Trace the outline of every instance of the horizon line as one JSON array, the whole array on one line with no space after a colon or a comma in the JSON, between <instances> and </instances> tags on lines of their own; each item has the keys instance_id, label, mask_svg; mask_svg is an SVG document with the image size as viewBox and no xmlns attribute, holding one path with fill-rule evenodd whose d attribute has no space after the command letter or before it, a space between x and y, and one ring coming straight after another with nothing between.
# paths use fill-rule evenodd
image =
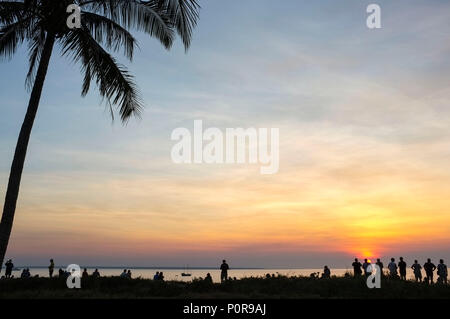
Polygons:
<instances>
[{"instance_id":1,"label":"horizon line","mask_svg":"<svg viewBox=\"0 0 450 319\"><path fill-rule=\"evenodd\" d=\"M215 269L220 270L220 267L207 266L189 267L185 267L157 266L111 266L89 265L78 265L82 268L92 268L115 269L153 269L184 270L194 270ZM230 267L230 269L241 270L269 270L278 269L282 270L297 269L320 269L324 267L261 267ZM41 266L32 265L28 266L18 265L13 268L48 268L48 265L39 265ZM55 265L54 268L65 268L69 265L64 266L62 265ZM348 267L346 268L334 268L337 269L351 269Z\"/></svg>"}]
</instances>

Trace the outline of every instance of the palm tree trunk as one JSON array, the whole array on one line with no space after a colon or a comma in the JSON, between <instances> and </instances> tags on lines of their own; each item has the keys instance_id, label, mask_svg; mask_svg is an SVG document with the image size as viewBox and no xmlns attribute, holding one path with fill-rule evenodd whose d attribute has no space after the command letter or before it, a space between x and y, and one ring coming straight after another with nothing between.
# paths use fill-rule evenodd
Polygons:
<instances>
[{"instance_id":1,"label":"palm tree trunk","mask_svg":"<svg viewBox=\"0 0 450 319\"><path fill-rule=\"evenodd\" d=\"M45 79L55 40L55 35L47 33L47 35L36 75L27 110L19 135L11 168L9 179L0 226L0 270L1 270L6 252L11 232L19 191L20 183L29 140L37 111Z\"/></svg>"}]
</instances>

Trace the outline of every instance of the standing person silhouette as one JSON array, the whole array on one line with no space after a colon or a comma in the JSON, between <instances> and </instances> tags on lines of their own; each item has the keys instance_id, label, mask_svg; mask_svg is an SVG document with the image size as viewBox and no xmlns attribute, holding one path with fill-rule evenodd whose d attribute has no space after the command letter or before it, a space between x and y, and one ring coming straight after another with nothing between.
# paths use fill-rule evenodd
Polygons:
<instances>
[{"instance_id":1,"label":"standing person silhouette","mask_svg":"<svg viewBox=\"0 0 450 319\"><path fill-rule=\"evenodd\" d=\"M100 274L97 268L96 268L92 275L94 278L99 278L100 276Z\"/></svg>"},{"instance_id":2,"label":"standing person silhouette","mask_svg":"<svg viewBox=\"0 0 450 319\"><path fill-rule=\"evenodd\" d=\"M432 284L433 282L433 273L436 268L436 266L432 263L430 258L428 258L426 263L423 266L424 269L426 273L428 283Z\"/></svg>"},{"instance_id":3,"label":"standing person silhouette","mask_svg":"<svg viewBox=\"0 0 450 319\"><path fill-rule=\"evenodd\" d=\"M422 267L418 262L419 261L415 260L413 265L410 267L412 268L414 272L415 280L417 282L422 282L422 275L421 271Z\"/></svg>"},{"instance_id":4,"label":"standing person silhouette","mask_svg":"<svg viewBox=\"0 0 450 319\"><path fill-rule=\"evenodd\" d=\"M440 262L437 267L437 275L439 276L438 281L439 279L439 283L445 284L447 283L447 279L448 273L447 265L444 264L444 260L440 258Z\"/></svg>"},{"instance_id":5,"label":"standing person silhouette","mask_svg":"<svg viewBox=\"0 0 450 319\"><path fill-rule=\"evenodd\" d=\"M380 275L383 276L383 268L384 266L380 259L378 257L376 264L379 268L380 272Z\"/></svg>"},{"instance_id":6,"label":"standing person silhouette","mask_svg":"<svg viewBox=\"0 0 450 319\"><path fill-rule=\"evenodd\" d=\"M54 265L55 267L53 259L50 259L50 264L48 268L49 270L49 277L52 278L54 270Z\"/></svg>"},{"instance_id":7,"label":"standing person silhouette","mask_svg":"<svg viewBox=\"0 0 450 319\"><path fill-rule=\"evenodd\" d=\"M366 277L369 276L369 267L370 263L369 263L368 259L364 259L364 263L362 265L363 271L364 269L364 274Z\"/></svg>"},{"instance_id":8,"label":"standing person silhouette","mask_svg":"<svg viewBox=\"0 0 450 319\"><path fill-rule=\"evenodd\" d=\"M403 257L400 257L400 260L398 264L399 271L400 275L400 279L402 280L406 280L406 269L407 265L405 261L404 262Z\"/></svg>"},{"instance_id":9,"label":"standing person silhouette","mask_svg":"<svg viewBox=\"0 0 450 319\"><path fill-rule=\"evenodd\" d=\"M388 268L390 273L390 277L393 278L397 278L398 276L397 268L398 268L394 258L391 258L391 262L389 263Z\"/></svg>"},{"instance_id":10,"label":"standing person silhouette","mask_svg":"<svg viewBox=\"0 0 450 319\"><path fill-rule=\"evenodd\" d=\"M228 279L228 273L229 267L225 260L224 259L220 267L221 273L221 281L222 283Z\"/></svg>"},{"instance_id":11,"label":"standing person silhouette","mask_svg":"<svg viewBox=\"0 0 450 319\"><path fill-rule=\"evenodd\" d=\"M5 270L5 277L7 278L11 278L13 267L14 269L14 264L13 264L11 259L9 259L5 264L6 269Z\"/></svg>"},{"instance_id":12,"label":"standing person silhouette","mask_svg":"<svg viewBox=\"0 0 450 319\"><path fill-rule=\"evenodd\" d=\"M362 273L361 267L362 265L358 260L356 257L355 260L352 264L354 271L354 277L360 276Z\"/></svg>"},{"instance_id":13,"label":"standing person silhouette","mask_svg":"<svg viewBox=\"0 0 450 319\"><path fill-rule=\"evenodd\" d=\"M89 276L86 268L84 268L84 270L82 274L82 278L87 279L85 278L89 278Z\"/></svg>"}]
</instances>

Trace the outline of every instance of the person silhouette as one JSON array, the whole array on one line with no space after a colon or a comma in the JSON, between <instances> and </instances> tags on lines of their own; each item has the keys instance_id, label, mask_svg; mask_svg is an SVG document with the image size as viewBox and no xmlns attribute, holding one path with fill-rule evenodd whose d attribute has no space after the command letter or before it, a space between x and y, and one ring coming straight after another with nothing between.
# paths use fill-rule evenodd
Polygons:
<instances>
[{"instance_id":1,"label":"person silhouette","mask_svg":"<svg viewBox=\"0 0 450 319\"><path fill-rule=\"evenodd\" d=\"M324 272L322 274L322 278L323 278L327 279L331 277L331 272L327 265L325 265L324 268Z\"/></svg>"},{"instance_id":2,"label":"person silhouette","mask_svg":"<svg viewBox=\"0 0 450 319\"><path fill-rule=\"evenodd\" d=\"M383 275L383 268L384 266L380 259L381 258L378 258L376 264L379 268L380 274L382 277Z\"/></svg>"},{"instance_id":3,"label":"person silhouette","mask_svg":"<svg viewBox=\"0 0 450 319\"><path fill-rule=\"evenodd\" d=\"M423 266L424 269L428 280L428 283L433 284L433 273L436 268L436 266L432 263L430 258L428 258L426 263Z\"/></svg>"},{"instance_id":4,"label":"person silhouette","mask_svg":"<svg viewBox=\"0 0 450 319\"><path fill-rule=\"evenodd\" d=\"M53 259L50 259L50 264L48 268L49 270L49 277L52 278L54 270L54 265L55 267Z\"/></svg>"},{"instance_id":5,"label":"person silhouette","mask_svg":"<svg viewBox=\"0 0 450 319\"><path fill-rule=\"evenodd\" d=\"M390 273L390 277L395 278L399 277L398 276L397 268L398 268L394 258L391 258L391 262L389 263L388 268Z\"/></svg>"},{"instance_id":6,"label":"person silhouette","mask_svg":"<svg viewBox=\"0 0 450 319\"><path fill-rule=\"evenodd\" d=\"M159 271L157 271L153 277L153 280L159 280Z\"/></svg>"},{"instance_id":7,"label":"person silhouette","mask_svg":"<svg viewBox=\"0 0 450 319\"><path fill-rule=\"evenodd\" d=\"M160 273L159 271L158 280L164 281L164 275L162 271Z\"/></svg>"},{"instance_id":8,"label":"person silhouette","mask_svg":"<svg viewBox=\"0 0 450 319\"><path fill-rule=\"evenodd\" d=\"M82 274L82 278L84 279L89 277L88 273L86 268L84 268L84 270Z\"/></svg>"},{"instance_id":9,"label":"person silhouette","mask_svg":"<svg viewBox=\"0 0 450 319\"><path fill-rule=\"evenodd\" d=\"M352 264L354 271L354 277L360 276L362 274L362 270L361 269L362 265L358 260L356 257L354 261Z\"/></svg>"},{"instance_id":10,"label":"person silhouette","mask_svg":"<svg viewBox=\"0 0 450 319\"><path fill-rule=\"evenodd\" d=\"M206 282L212 284L213 282L210 272L209 274L208 272L204 280Z\"/></svg>"},{"instance_id":11,"label":"person silhouette","mask_svg":"<svg viewBox=\"0 0 450 319\"><path fill-rule=\"evenodd\" d=\"M20 278L28 278L30 277L30 273L28 268L25 268L24 270L23 268Z\"/></svg>"},{"instance_id":12,"label":"person silhouette","mask_svg":"<svg viewBox=\"0 0 450 319\"><path fill-rule=\"evenodd\" d=\"M100 274L97 268L96 268L92 275L94 278L99 278L100 276Z\"/></svg>"},{"instance_id":13,"label":"person silhouette","mask_svg":"<svg viewBox=\"0 0 450 319\"><path fill-rule=\"evenodd\" d=\"M440 259L440 262L437 267L437 274L439 277L438 279L439 283L446 284L447 282L448 271L446 263L445 265L443 259Z\"/></svg>"},{"instance_id":14,"label":"person silhouette","mask_svg":"<svg viewBox=\"0 0 450 319\"><path fill-rule=\"evenodd\" d=\"M228 279L228 273L229 267L225 260L223 260L221 266L220 265L221 275L221 281L222 283Z\"/></svg>"},{"instance_id":15,"label":"person silhouette","mask_svg":"<svg viewBox=\"0 0 450 319\"><path fill-rule=\"evenodd\" d=\"M412 268L414 273L416 283L417 282L422 282L422 275L421 271L422 267L418 262L417 260L414 260L414 264L411 266L411 270Z\"/></svg>"},{"instance_id":16,"label":"person silhouette","mask_svg":"<svg viewBox=\"0 0 450 319\"><path fill-rule=\"evenodd\" d=\"M369 270L370 262L369 264L368 259L364 259L364 263L363 263L362 267L364 271L364 275L367 276L369 275Z\"/></svg>"},{"instance_id":17,"label":"person silhouette","mask_svg":"<svg viewBox=\"0 0 450 319\"><path fill-rule=\"evenodd\" d=\"M132 274L130 269L129 269L126 275L128 279L131 279L132 278Z\"/></svg>"},{"instance_id":18,"label":"person silhouette","mask_svg":"<svg viewBox=\"0 0 450 319\"><path fill-rule=\"evenodd\" d=\"M5 270L5 278L11 278L12 271L14 267L14 264L13 264L11 259L9 259L5 264L6 269Z\"/></svg>"},{"instance_id":19,"label":"person silhouette","mask_svg":"<svg viewBox=\"0 0 450 319\"><path fill-rule=\"evenodd\" d=\"M398 264L399 271L400 275L400 279L402 280L406 280L406 269L407 265L405 261L404 262L403 257L400 257L400 260Z\"/></svg>"},{"instance_id":20,"label":"person silhouette","mask_svg":"<svg viewBox=\"0 0 450 319\"><path fill-rule=\"evenodd\" d=\"M127 269L124 269L120 276L120 277L125 278L127 278Z\"/></svg>"}]
</instances>

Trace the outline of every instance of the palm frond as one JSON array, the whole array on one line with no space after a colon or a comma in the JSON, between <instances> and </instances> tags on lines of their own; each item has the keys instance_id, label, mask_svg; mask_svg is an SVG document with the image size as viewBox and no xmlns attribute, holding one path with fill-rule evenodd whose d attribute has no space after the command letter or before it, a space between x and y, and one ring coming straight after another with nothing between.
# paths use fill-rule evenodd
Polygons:
<instances>
[{"instance_id":1,"label":"palm frond","mask_svg":"<svg viewBox=\"0 0 450 319\"><path fill-rule=\"evenodd\" d=\"M171 26L171 22L155 0L152 4L146 4L141 1L133 0L97 0L95 1L88 1L80 3L83 11L97 13L104 16L118 24L128 29L135 29L146 33L155 37L168 49L172 46L175 34Z\"/></svg>"},{"instance_id":2,"label":"palm frond","mask_svg":"<svg viewBox=\"0 0 450 319\"><path fill-rule=\"evenodd\" d=\"M197 23L200 7L196 0L72 0L82 8L82 28L72 30L66 27L64 14L61 14L61 0L38 0L6 1L0 0L0 57L11 57L22 42L28 41L29 65L26 81L28 88L33 85L37 66L40 62L46 37L51 33L63 46L63 55L70 55L75 62L80 62L84 78L82 88L82 96L88 93L92 80L96 82L102 97L106 99L111 111L113 105L118 106L120 115L124 122L131 116L140 114L142 106L138 91L132 77L124 66L120 65L107 51L117 52L123 50L124 55L131 61L138 43L129 30L135 29L156 38L168 49L173 45L176 34L180 35L186 51L190 45L193 30Z\"/></svg>"},{"instance_id":3,"label":"palm frond","mask_svg":"<svg viewBox=\"0 0 450 319\"><path fill-rule=\"evenodd\" d=\"M18 46L29 36L31 31L32 19L31 17L27 17L16 22L12 23L0 28L0 58L2 57L11 58L16 51Z\"/></svg>"},{"instance_id":4,"label":"palm frond","mask_svg":"<svg viewBox=\"0 0 450 319\"><path fill-rule=\"evenodd\" d=\"M116 60L97 43L85 26L80 29L77 29L70 32L62 39L63 47L63 55L68 55L72 56L73 60L81 63L84 76L82 95L86 95L89 90L91 81L95 79L97 85L101 96L105 98L111 103L119 106L119 113L123 122L125 122L133 115L139 117L142 109L142 104L139 93L132 77L125 68L117 63Z\"/></svg>"},{"instance_id":5,"label":"palm frond","mask_svg":"<svg viewBox=\"0 0 450 319\"><path fill-rule=\"evenodd\" d=\"M172 25L176 28L178 34L182 40L186 50L189 48L192 38L193 30L197 24L199 17L199 13L200 7L196 0L156 0L152 1L147 1L148 5L154 2L159 2L161 6L165 8L166 14L170 20Z\"/></svg>"},{"instance_id":6,"label":"palm frond","mask_svg":"<svg viewBox=\"0 0 450 319\"><path fill-rule=\"evenodd\" d=\"M39 63L44 46L45 42L45 32L41 29L35 29L34 34L32 39L29 43L29 69L26 78L25 84L28 89L31 90L34 83L37 67Z\"/></svg>"},{"instance_id":7,"label":"palm frond","mask_svg":"<svg viewBox=\"0 0 450 319\"><path fill-rule=\"evenodd\" d=\"M109 49L117 51L123 46L124 54L129 60L132 60L134 49L137 44L136 39L132 36L130 32L114 21L103 16L89 12L82 12L82 21L89 30L91 34L98 43L103 44Z\"/></svg>"},{"instance_id":8,"label":"palm frond","mask_svg":"<svg viewBox=\"0 0 450 319\"><path fill-rule=\"evenodd\" d=\"M25 5L23 2L13 1L1 1L0 4L0 24L7 25L16 22L24 17L25 11Z\"/></svg>"}]
</instances>

